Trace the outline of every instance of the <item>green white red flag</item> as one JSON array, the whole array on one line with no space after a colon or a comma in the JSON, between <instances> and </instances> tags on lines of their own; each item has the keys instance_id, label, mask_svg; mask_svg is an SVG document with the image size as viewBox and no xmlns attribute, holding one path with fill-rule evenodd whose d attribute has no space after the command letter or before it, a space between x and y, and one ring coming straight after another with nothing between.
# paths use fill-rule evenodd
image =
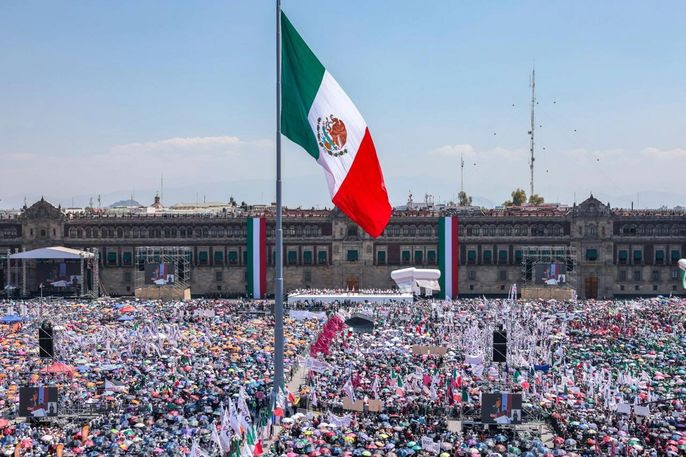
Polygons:
<instances>
[{"instance_id":1,"label":"green white red flag","mask_svg":"<svg viewBox=\"0 0 686 457\"><path fill-rule=\"evenodd\" d=\"M247 272L248 292L252 297L257 299L264 298L266 293L266 218L254 217L256 218L248 218L247 227L247 241L248 259Z\"/></svg>"},{"instance_id":2,"label":"green white red flag","mask_svg":"<svg viewBox=\"0 0 686 457\"><path fill-rule=\"evenodd\" d=\"M367 124L351 100L306 44L286 16L281 13L282 42L282 95L281 130L284 135L305 149L324 170L332 202L351 219L374 238L382 233L390 218L392 209L389 202L382 172Z\"/></svg>"},{"instance_id":3,"label":"green white red flag","mask_svg":"<svg viewBox=\"0 0 686 457\"><path fill-rule=\"evenodd\" d=\"M458 294L459 239L458 238L458 216L441 217L439 221L439 268L441 272L439 283L441 290L441 296L445 299L452 299L457 298Z\"/></svg>"}]
</instances>

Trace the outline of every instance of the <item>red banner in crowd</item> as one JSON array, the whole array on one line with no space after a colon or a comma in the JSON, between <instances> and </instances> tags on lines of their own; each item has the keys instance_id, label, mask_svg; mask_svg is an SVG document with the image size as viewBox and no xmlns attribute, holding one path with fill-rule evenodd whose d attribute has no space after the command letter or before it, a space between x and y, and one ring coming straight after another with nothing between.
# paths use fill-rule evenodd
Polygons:
<instances>
[{"instance_id":1,"label":"red banner in crowd","mask_svg":"<svg viewBox=\"0 0 686 457\"><path fill-rule=\"evenodd\" d=\"M310 350L310 355L315 358L318 353L329 355L330 351L329 348L331 343L338 333L340 333L346 326L344 320L337 314L328 319L324 325L314 344L311 345Z\"/></svg>"}]
</instances>

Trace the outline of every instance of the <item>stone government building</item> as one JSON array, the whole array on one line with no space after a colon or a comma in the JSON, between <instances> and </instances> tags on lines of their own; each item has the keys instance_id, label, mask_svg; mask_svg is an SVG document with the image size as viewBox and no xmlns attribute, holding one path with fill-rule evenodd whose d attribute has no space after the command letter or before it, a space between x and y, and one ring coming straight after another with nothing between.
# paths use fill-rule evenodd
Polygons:
<instances>
[{"instance_id":1,"label":"stone government building","mask_svg":"<svg viewBox=\"0 0 686 457\"><path fill-rule=\"evenodd\" d=\"M371 239L337 210L286 209L284 213L284 276L286 289L305 288L391 288L390 271L407 266L438 268L438 218L442 215L459 215L459 290L461 296L506 295L512 283L522 284L522 248L526 246L562 246L575 248L577 255L576 271L578 295L584 298L682 294L677 260L686 253L686 212L679 210L635 210L612 209L592 196L580 204L572 206L550 205L490 209L413 205L397 208L383 235L377 239ZM273 290L274 241L273 232L273 207L236 207L211 213L202 210L174 211L165 210L157 197L155 203L144 212L120 212L96 209L74 212L62 210L42 199L18 212L0 216L0 288L5 286L7 279L6 253L58 245L79 249L96 248L100 251L100 281L109 295L133 294L136 265L135 248L145 246L187 246L192 248L191 271L191 288L194 295L244 295L246 290L246 217L264 215L268 220L268 290ZM9 281L15 286L21 279L21 268L12 268ZM29 289L35 290L29 265L27 284Z\"/></svg>"}]
</instances>

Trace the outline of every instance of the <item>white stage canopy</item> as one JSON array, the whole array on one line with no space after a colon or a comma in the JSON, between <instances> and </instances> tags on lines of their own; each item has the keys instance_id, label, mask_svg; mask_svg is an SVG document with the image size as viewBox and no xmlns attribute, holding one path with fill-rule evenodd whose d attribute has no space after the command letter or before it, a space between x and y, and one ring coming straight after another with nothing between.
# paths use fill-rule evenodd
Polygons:
<instances>
[{"instance_id":1,"label":"white stage canopy","mask_svg":"<svg viewBox=\"0 0 686 457\"><path fill-rule=\"evenodd\" d=\"M13 260L17 259L24 260L44 260L57 259L76 260L88 258L94 258L94 254L91 252L63 247L50 247L46 248L41 248L28 251L12 254L8 257Z\"/></svg>"},{"instance_id":2,"label":"white stage canopy","mask_svg":"<svg viewBox=\"0 0 686 457\"><path fill-rule=\"evenodd\" d=\"M391 271L391 277L395 282L399 289L404 292L410 292L419 295L423 288L427 295L431 295L434 291L440 291L438 280L441 274L440 270L434 269L427 269L406 268L402 269Z\"/></svg>"},{"instance_id":3,"label":"white stage canopy","mask_svg":"<svg viewBox=\"0 0 686 457\"><path fill-rule=\"evenodd\" d=\"M352 293L328 294L308 294L302 293L288 295L288 304L310 301L324 303L328 303L348 301L356 303L388 303L392 301L403 303L411 303L413 300L413 296L411 293L391 294L376 294Z\"/></svg>"}]
</instances>

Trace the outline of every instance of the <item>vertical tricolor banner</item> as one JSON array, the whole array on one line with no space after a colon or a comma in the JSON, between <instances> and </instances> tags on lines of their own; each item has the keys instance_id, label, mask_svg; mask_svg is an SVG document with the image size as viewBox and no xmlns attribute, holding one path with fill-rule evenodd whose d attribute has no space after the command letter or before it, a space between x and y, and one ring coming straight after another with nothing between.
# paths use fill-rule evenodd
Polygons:
<instances>
[{"instance_id":1,"label":"vertical tricolor banner","mask_svg":"<svg viewBox=\"0 0 686 457\"><path fill-rule=\"evenodd\" d=\"M248 219L247 228L248 269L247 273L248 291L253 298L264 298L266 291L266 219L257 217Z\"/></svg>"},{"instance_id":2,"label":"vertical tricolor banner","mask_svg":"<svg viewBox=\"0 0 686 457\"><path fill-rule=\"evenodd\" d=\"M441 297L447 299L452 299L458 297L458 261L459 257L458 238L458 216L449 216L447 217L441 217L439 223L439 266L441 274L439 281L441 289Z\"/></svg>"}]
</instances>

